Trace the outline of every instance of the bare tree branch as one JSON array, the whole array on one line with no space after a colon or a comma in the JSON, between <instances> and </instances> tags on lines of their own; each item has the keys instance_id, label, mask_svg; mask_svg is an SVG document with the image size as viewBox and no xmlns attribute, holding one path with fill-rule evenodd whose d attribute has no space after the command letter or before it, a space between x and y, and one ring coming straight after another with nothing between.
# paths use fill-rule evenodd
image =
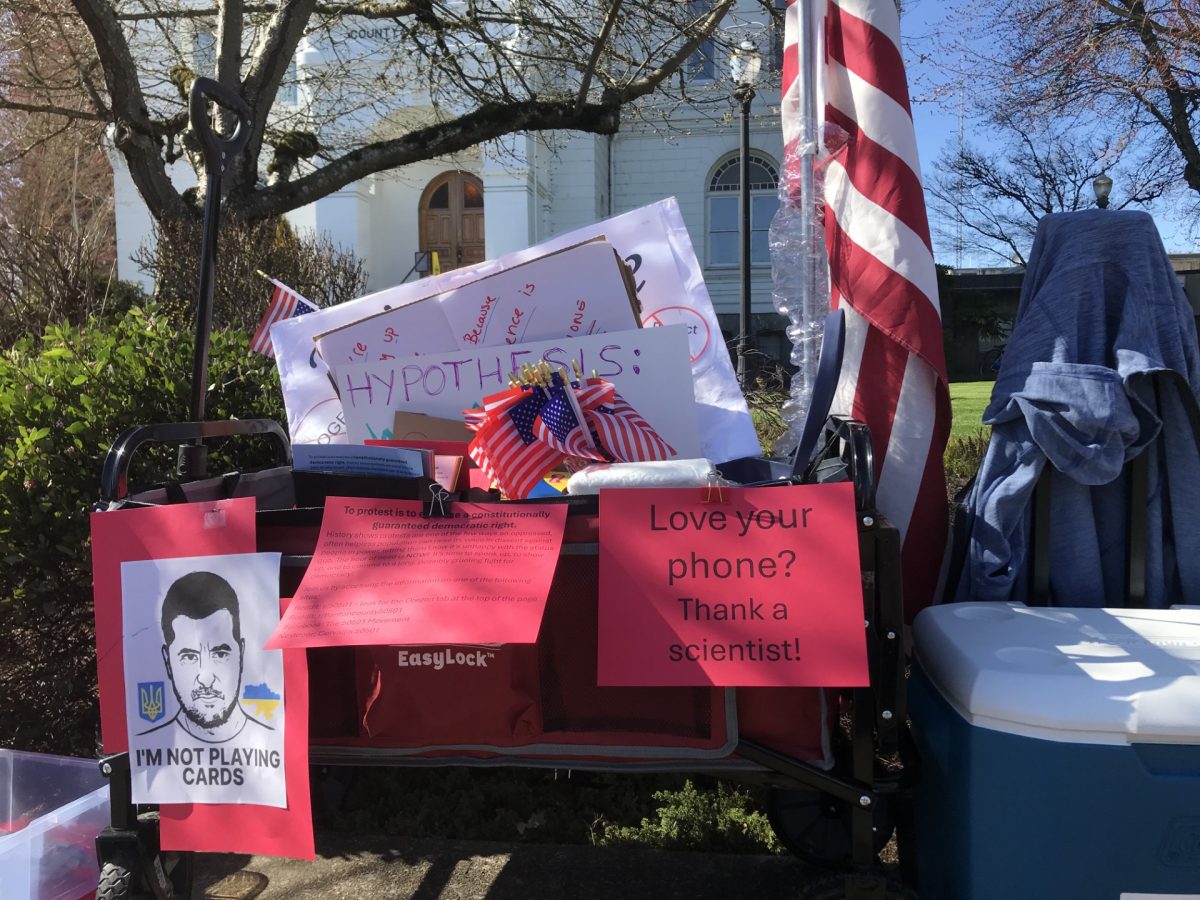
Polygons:
<instances>
[{"instance_id":1,"label":"bare tree branch","mask_svg":"<svg viewBox=\"0 0 1200 900\"><path fill-rule=\"evenodd\" d=\"M1033 133L1008 119L1000 118L993 123L999 137L998 150L984 151L968 145L944 152L926 188L940 244L964 252L1024 264L1039 220L1047 214L1085 209L1093 205L1092 182L1100 174L1109 174L1115 181L1114 207L1143 206L1161 198L1176 180L1168 160L1154 149L1135 151L1122 139L1082 138L1073 133L1071 122L1061 123L1055 130Z\"/></svg>"},{"instance_id":2,"label":"bare tree branch","mask_svg":"<svg viewBox=\"0 0 1200 900\"><path fill-rule=\"evenodd\" d=\"M407 2L389 3L358 2L342 4L319 4L315 9L319 14L329 16L355 17L370 20L391 19L412 14L416 4ZM178 7L171 9L158 9L149 11L117 13L118 20L125 22L134 22L165 19L213 19L220 14L220 7ZM251 4L244 7L246 13L272 13L278 10L279 4Z\"/></svg>"},{"instance_id":3,"label":"bare tree branch","mask_svg":"<svg viewBox=\"0 0 1200 900\"><path fill-rule=\"evenodd\" d=\"M480 142L521 130L572 129L602 134L614 134L619 123L619 107L614 104L587 104L577 113L573 102L565 100L556 102L538 101L481 108L451 121L416 130L400 138L361 147L296 180L257 191L245 202L235 202L230 209L231 214L250 219L269 217L306 204L335 191L373 172L400 166L428 158L447 155L465 150Z\"/></svg>"},{"instance_id":4,"label":"bare tree branch","mask_svg":"<svg viewBox=\"0 0 1200 900\"><path fill-rule=\"evenodd\" d=\"M1088 128L1102 131L1115 121L1127 124L1143 146L1159 146L1173 158L1178 181L1200 195L1200 27L1195 0L957 0L946 22L935 27L929 52L924 54L984 106L989 105L1033 128L1046 128L1065 116L1084 116Z\"/></svg>"},{"instance_id":5,"label":"bare tree branch","mask_svg":"<svg viewBox=\"0 0 1200 900\"><path fill-rule=\"evenodd\" d=\"M596 40L590 57L584 69L576 102L576 112L580 111L586 102L591 83L598 63L602 54L609 35L616 21L623 0L612 0L599 35Z\"/></svg>"},{"instance_id":6,"label":"bare tree branch","mask_svg":"<svg viewBox=\"0 0 1200 900\"><path fill-rule=\"evenodd\" d=\"M167 168L183 156L203 179L195 139L187 130L186 96L196 74L211 74L242 97L250 111L250 141L227 167L225 208L246 218L277 215L373 173L446 154L520 131L572 129L611 134L626 113L671 128L672 109L686 97L691 110L725 102L723 85L674 85L671 78L706 41L722 42L718 29L735 0L720 0L698 16L687 4L645 0L609 0L601 11L562 6L554 0L400 0L393 2L314 0L212 0L198 7L167 0L0 0L0 15L18 15L44 30L85 33L91 41L56 49L39 39L37 27L8 40L0 34L0 57L9 46L23 62L17 71L0 68L0 108L24 115L28 108L72 120L104 121L144 200L157 220L197 215L198 204L175 189ZM220 110L219 130L228 133L233 125Z\"/></svg>"},{"instance_id":7,"label":"bare tree branch","mask_svg":"<svg viewBox=\"0 0 1200 900\"><path fill-rule=\"evenodd\" d=\"M138 71L123 32L111 6L103 0L73 0L73 5L97 46L104 49L99 55L111 104L111 113L115 127L114 142L128 161L130 173L142 196L153 209L161 210L163 214L186 215L186 206L162 165L138 77Z\"/></svg>"},{"instance_id":8,"label":"bare tree branch","mask_svg":"<svg viewBox=\"0 0 1200 900\"><path fill-rule=\"evenodd\" d=\"M58 115L71 122L78 120L107 121L107 116L83 110L43 103L22 103L0 95L0 109L4 109L31 113Z\"/></svg>"}]
</instances>

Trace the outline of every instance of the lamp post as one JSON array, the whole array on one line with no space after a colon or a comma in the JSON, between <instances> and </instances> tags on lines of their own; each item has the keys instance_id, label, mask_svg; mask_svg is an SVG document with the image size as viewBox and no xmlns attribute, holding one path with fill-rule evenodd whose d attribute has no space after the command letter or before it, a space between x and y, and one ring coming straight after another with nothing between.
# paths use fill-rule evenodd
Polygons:
<instances>
[{"instance_id":1,"label":"lamp post","mask_svg":"<svg viewBox=\"0 0 1200 900\"><path fill-rule=\"evenodd\" d=\"M1105 174L1101 174L1094 179L1092 183L1093 190L1096 198L1096 205L1103 210L1109 206L1109 197L1113 183L1112 179Z\"/></svg>"},{"instance_id":2,"label":"lamp post","mask_svg":"<svg viewBox=\"0 0 1200 900\"><path fill-rule=\"evenodd\" d=\"M740 183L740 267L741 287L737 374L739 382L744 388L746 381L746 360L749 344L751 313L751 215L749 177L750 159L750 112L755 93L754 85L761 67L761 57L755 43L746 39L730 55L730 71L735 85L734 96L741 106Z\"/></svg>"}]
</instances>

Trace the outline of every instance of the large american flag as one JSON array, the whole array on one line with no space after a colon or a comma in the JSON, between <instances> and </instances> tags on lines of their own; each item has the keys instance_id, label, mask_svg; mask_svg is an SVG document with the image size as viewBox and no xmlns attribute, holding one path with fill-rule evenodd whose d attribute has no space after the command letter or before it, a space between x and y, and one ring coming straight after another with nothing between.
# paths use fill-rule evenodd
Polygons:
<instances>
[{"instance_id":1,"label":"large american flag","mask_svg":"<svg viewBox=\"0 0 1200 900\"><path fill-rule=\"evenodd\" d=\"M250 341L250 350L273 358L273 349L270 339L269 332L273 323L311 312L318 308L316 304L308 300L283 284L272 279L273 290L264 316Z\"/></svg>"},{"instance_id":2,"label":"large american flag","mask_svg":"<svg viewBox=\"0 0 1200 900\"><path fill-rule=\"evenodd\" d=\"M791 0L786 13L782 110L785 141L792 147L799 139L801 78L798 47L802 14L811 16L816 64L817 130L831 155L824 163L825 233L830 273L831 303L846 310L847 326L844 359L835 409L868 423L876 450L878 509L901 531L905 605L909 618L936 598L947 535L947 502L942 458L950 427L950 409L936 278L900 40L896 0ZM788 166L789 181L798 174Z\"/></svg>"}]
</instances>

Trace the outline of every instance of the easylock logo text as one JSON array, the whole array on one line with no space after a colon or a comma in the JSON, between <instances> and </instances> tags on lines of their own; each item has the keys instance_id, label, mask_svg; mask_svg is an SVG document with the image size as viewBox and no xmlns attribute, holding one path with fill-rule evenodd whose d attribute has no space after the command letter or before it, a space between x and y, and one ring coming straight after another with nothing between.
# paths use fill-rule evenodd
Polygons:
<instances>
[{"instance_id":1,"label":"easylock logo text","mask_svg":"<svg viewBox=\"0 0 1200 900\"><path fill-rule=\"evenodd\" d=\"M402 649L398 652L398 667L429 667L439 671L449 666L463 666L481 668L487 668L489 661L495 658L495 652L490 650L461 650L413 651Z\"/></svg>"}]
</instances>

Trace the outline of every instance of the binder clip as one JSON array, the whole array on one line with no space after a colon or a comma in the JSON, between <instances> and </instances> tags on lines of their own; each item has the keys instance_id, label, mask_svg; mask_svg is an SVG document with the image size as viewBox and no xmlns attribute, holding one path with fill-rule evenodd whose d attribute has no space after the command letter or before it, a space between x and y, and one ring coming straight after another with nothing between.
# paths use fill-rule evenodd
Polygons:
<instances>
[{"instance_id":1,"label":"binder clip","mask_svg":"<svg viewBox=\"0 0 1200 900\"><path fill-rule=\"evenodd\" d=\"M721 504L726 504L728 500L725 495L725 487L721 482L721 476L714 471L710 471L707 478L708 484L704 487L700 488L701 497L700 502L704 504L716 503Z\"/></svg>"},{"instance_id":2,"label":"binder clip","mask_svg":"<svg viewBox=\"0 0 1200 900\"><path fill-rule=\"evenodd\" d=\"M449 501L452 495L436 482L429 485L430 497L425 503L422 512L422 518L449 518Z\"/></svg>"}]
</instances>

